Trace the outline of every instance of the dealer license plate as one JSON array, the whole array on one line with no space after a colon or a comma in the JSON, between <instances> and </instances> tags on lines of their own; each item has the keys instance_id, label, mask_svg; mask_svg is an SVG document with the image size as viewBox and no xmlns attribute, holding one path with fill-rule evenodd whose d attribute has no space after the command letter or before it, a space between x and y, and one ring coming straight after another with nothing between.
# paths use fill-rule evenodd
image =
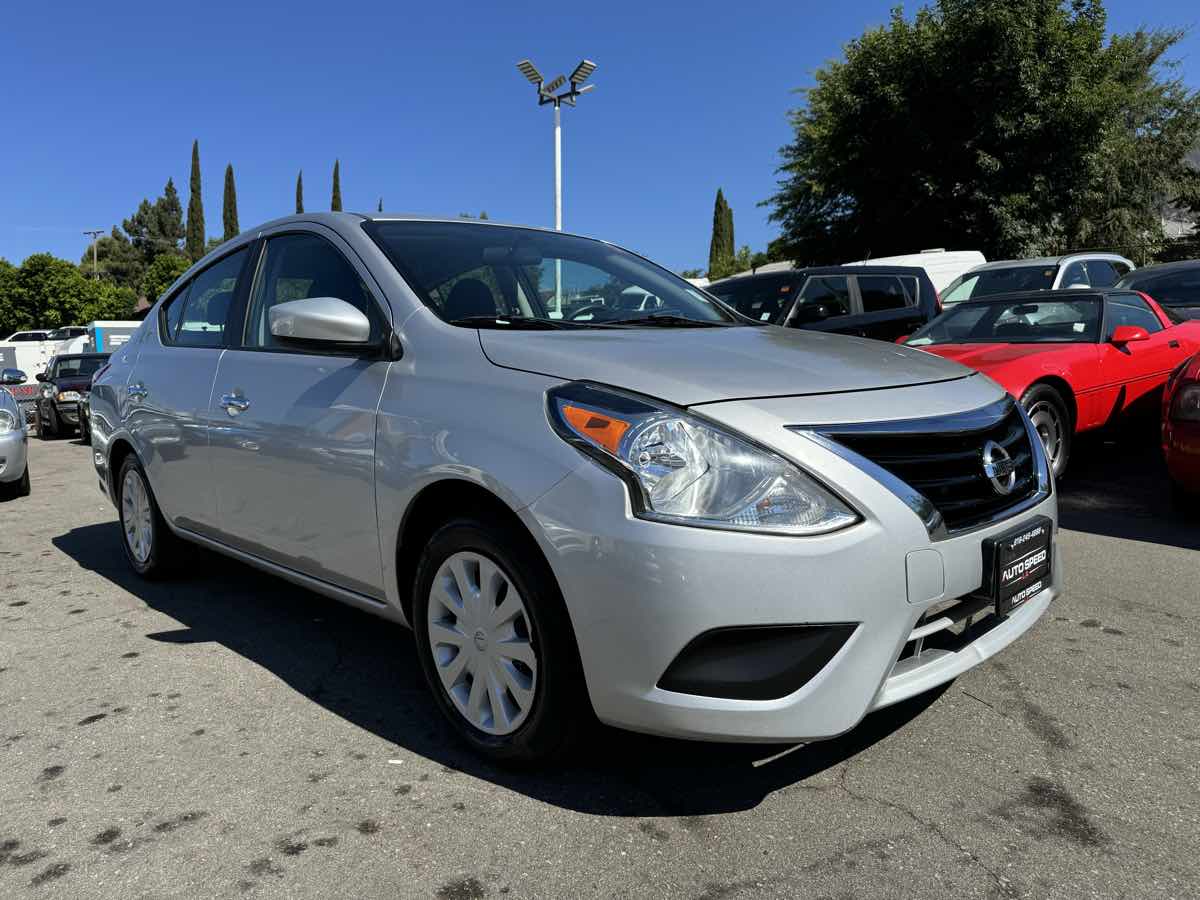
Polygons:
<instances>
[{"instance_id":1,"label":"dealer license plate","mask_svg":"<svg viewBox=\"0 0 1200 900\"><path fill-rule=\"evenodd\" d=\"M1051 518L1038 516L1016 528L983 542L984 592L993 599L997 616L1004 616L1050 585L1053 554L1052 538L1053 524Z\"/></svg>"}]
</instances>

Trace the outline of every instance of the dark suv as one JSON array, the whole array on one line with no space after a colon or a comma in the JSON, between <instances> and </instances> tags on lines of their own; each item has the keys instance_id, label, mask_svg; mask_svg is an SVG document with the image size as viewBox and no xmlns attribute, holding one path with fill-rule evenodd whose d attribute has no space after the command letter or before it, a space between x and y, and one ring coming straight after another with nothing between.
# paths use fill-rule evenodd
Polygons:
<instances>
[{"instance_id":1,"label":"dark suv","mask_svg":"<svg viewBox=\"0 0 1200 900\"><path fill-rule=\"evenodd\" d=\"M45 371L35 376L41 384L37 398L35 415L39 439L46 439L79 425L78 413L80 400L88 394L93 376L104 366L109 358L107 353L61 355L54 357Z\"/></svg>"},{"instance_id":2,"label":"dark suv","mask_svg":"<svg viewBox=\"0 0 1200 900\"><path fill-rule=\"evenodd\" d=\"M797 269L781 272L748 275L723 280L710 285L707 290L752 319L783 326L853 335L891 341L910 334L930 321L941 310L938 296L925 270L917 267L875 266L855 265Z\"/></svg>"},{"instance_id":3,"label":"dark suv","mask_svg":"<svg viewBox=\"0 0 1200 900\"><path fill-rule=\"evenodd\" d=\"M1194 259L1150 266L1132 271L1119 282L1117 287L1130 289L1146 293L1162 306L1173 310L1185 318L1200 319L1200 260Z\"/></svg>"}]
</instances>

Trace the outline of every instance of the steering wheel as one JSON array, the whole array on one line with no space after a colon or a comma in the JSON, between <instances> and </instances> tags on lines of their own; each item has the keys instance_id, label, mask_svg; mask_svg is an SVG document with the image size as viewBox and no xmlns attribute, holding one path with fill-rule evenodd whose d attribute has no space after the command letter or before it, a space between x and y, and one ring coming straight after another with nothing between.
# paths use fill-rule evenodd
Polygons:
<instances>
[{"instance_id":1,"label":"steering wheel","mask_svg":"<svg viewBox=\"0 0 1200 900\"><path fill-rule=\"evenodd\" d=\"M568 321L574 321L589 313L594 314L597 312L609 310L604 304L590 304L574 311L567 316Z\"/></svg>"}]
</instances>

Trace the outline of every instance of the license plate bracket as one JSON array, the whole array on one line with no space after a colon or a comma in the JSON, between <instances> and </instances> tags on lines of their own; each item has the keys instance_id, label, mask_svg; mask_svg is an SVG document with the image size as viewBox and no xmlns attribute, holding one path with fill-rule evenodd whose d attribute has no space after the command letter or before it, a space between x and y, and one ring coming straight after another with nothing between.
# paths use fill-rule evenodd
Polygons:
<instances>
[{"instance_id":1,"label":"license plate bracket","mask_svg":"<svg viewBox=\"0 0 1200 900\"><path fill-rule=\"evenodd\" d=\"M1050 584L1053 556L1053 522L1049 517L1037 516L1006 532L984 540L982 546L984 583L981 593L993 601L997 616L1004 617Z\"/></svg>"}]
</instances>

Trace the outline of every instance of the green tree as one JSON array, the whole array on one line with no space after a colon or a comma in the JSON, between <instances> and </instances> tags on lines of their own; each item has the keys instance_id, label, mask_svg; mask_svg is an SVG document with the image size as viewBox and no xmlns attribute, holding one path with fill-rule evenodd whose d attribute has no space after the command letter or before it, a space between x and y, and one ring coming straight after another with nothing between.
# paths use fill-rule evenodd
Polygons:
<instances>
[{"instance_id":1,"label":"green tree","mask_svg":"<svg viewBox=\"0 0 1200 900\"><path fill-rule=\"evenodd\" d=\"M100 278L114 284L126 287L133 287L139 283L145 264L142 254L132 243L123 231L114 226L110 234L98 238L96 245L96 262ZM90 276L92 269L92 254L90 247L82 255L79 266L85 276Z\"/></svg>"},{"instance_id":2,"label":"green tree","mask_svg":"<svg viewBox=\"0 0 1200 900\"><path fill-rule=\"evenodd\" d=\"M937 246L970 246L993 256L1029 256L1081 245L1130 246L1161 234L1157 211L1164 201L1195 207L1200 196L1200 175L1183 161L1200 134L1200 96L1183 85L1165 56L1182 36L1180 31L1144 31L1106 36L1106 13L1102 0L939 0L907 20L898 9L887 26L870 30L844 47L844 58L820 68L801 108L790 113L795 139L783 149L778 191L769 200L771 219L781 225L781 250L800 262L831 262Z\"/></svg>"},{"instance_id":3,"label":"green tree","mask_svg":"<svg viewBox=\"0 0 1200 900\"><path fill-rule=\"evenodd\" d=\"M335 160L332 177L332 186L331 211L342 211L342 202L340 180L340 160Z\"/></svg>"},{"instance_id":4,"label":"green tree","mask_svg":"<svg viewBox=\"0 0 1200 900\"><path fill-rule=\"evenodd\" d=\"M20 267L6 276L11 300L15 309L18 326L51 328L84 323L97 319L126 317L132 312L136 297L132 289L115 285L106 281L86 278L76 265L46 253L29 256Z\"/></svg>"},{"instance_id":5,"label":"green tree","mask_svg":"<svg viewBox=\"0 0 1200 900\"><path fill-rule=\"evenodd\" d=\"M383 200L380 196L377 207L377 212L383 212Z\"/></svg>"},{"instance_id":6,"label":"green tree","mask_svg":"<svg viewBox=\"0 0 1200 900\"><path fill-rule=\"evenodd\" d=\"M152 303L165 292L168 287L191 265L187 259L176 254L163 254L156 258L145 271L139 285L139 294Z\"/></svg>"},{"instance_id":7,"label":"green tree","mask_svg":"<svg viewBox=\"0 0 1200 900\"><path fill-rule=\"evenodd\" d=\"M300 214L304 213L303 196L302 170L299 170L297 178L295 196L295 213Z\"/></svg>"},{"instance_id":8,"label":"green tree","mask_svg":"<svg viewBox=\"0 0 1200 900\"><path fill-rule=\"evenodd\" d=\"M179 252L181 242L185 236L182 207L172 179L168 179L163 194L152 203L143 199L134 214L121 225L129 241L140 255L144 264L148 265L154 257L165 252Z\"/></svg>"},{"instance_id":9,"label":"green tree","mask_svg":"<svg viewBox=\"0 0 1200 900\"><path fill-rule=\"evenodd\" d=\"M725 199L723 190L718 188L714 205L712 232L710 244L708 275L710 279L720 278L733 272L734 242L732 212Z\"/></svg>"},{"instance_id":10,"label":"green tree","mask_svg":"<svg viewBox=\"0 0 1200 900\"><path fill-rule=\"evenodd\" d=\"M16 280L18 268L6 259L0 257L0 341L5 338L14 331L28 328L32 324L26 317L24 309L17 296Z\"/></svg>"},{"instance_id":11,"label":"green tree","mask_svg":"<svg viewBox=\"0 0 1200 900\"><path fill-rule=\"evenodd\" d=\"M680 277L687 279L697 279L703 277L705 274L704 270L697 268L690 269L685 269L680 272Z\"/></svg>"},{"instance_id":12,"label":"green tree","mask_svg":"<svg viewBox=\"0 0 1200 900\"><path fill-rule=\"evenodd\" d=\"M193 141L190 180L190 196L187 211L185 250L189 258L195 261L203 256L205 251L205 230L201 184L201 176L198 140Z\"/></svg>"},{"instance_id":13,"label":"green tree","mask_svg":"<svg viewBox=\"0 0 1200 900\"><path fill-rule=\"evenodd\" d=\"M223 203L223 221L224 231L223 240L227 241L238 235L240 231L238 219L236 191L233 169L231 164L227 164L225 172Z\"/></svg>"}]
</instances>

